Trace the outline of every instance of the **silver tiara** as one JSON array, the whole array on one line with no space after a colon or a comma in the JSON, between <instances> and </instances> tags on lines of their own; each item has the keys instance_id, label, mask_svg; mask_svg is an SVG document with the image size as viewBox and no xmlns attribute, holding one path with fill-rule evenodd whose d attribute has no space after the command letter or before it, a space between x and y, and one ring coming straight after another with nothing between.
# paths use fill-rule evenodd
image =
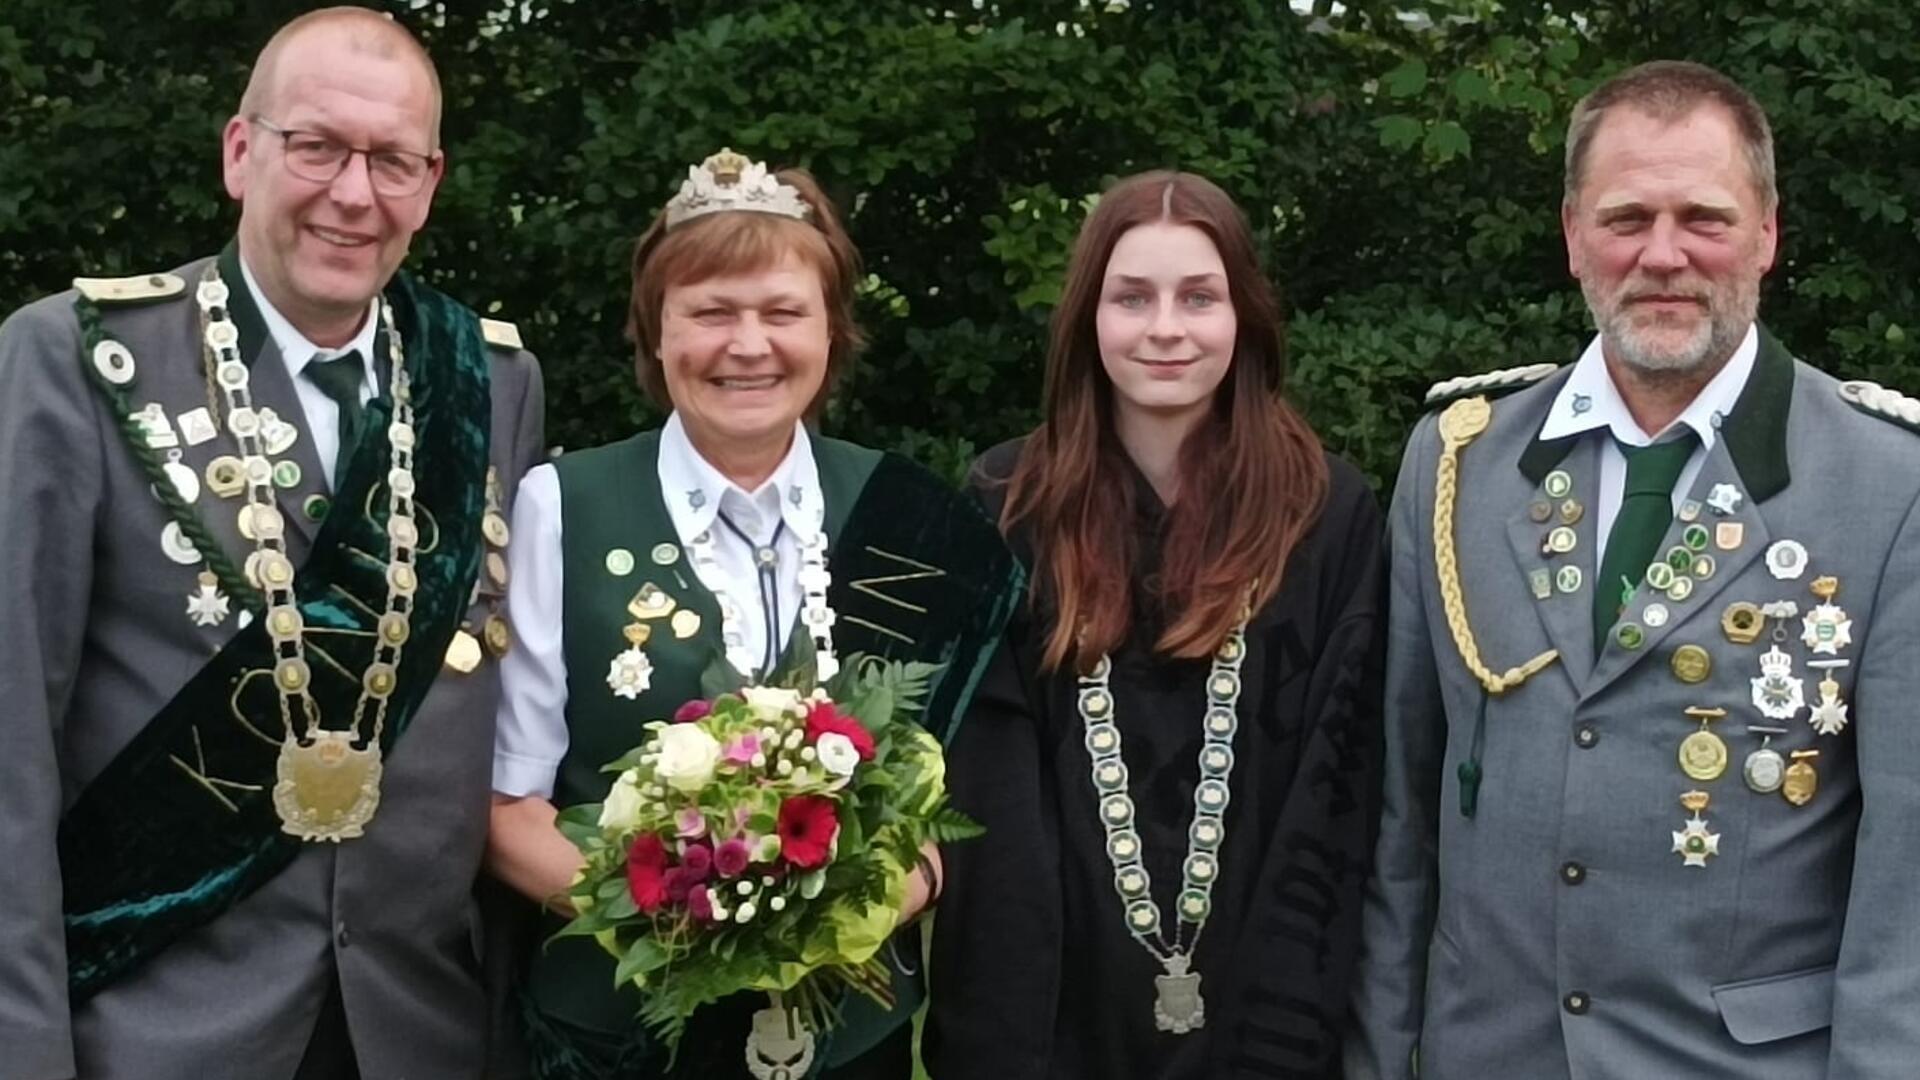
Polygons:
<instances>
[{"instance_id":1,"label":"silver tiara","mask_svg":"<svg viewBox=\"0 0 1920 1080\"><path fill-rule=\"evenodd\" d=\"M666 206L666 219L668 230L702 215L726 211L748 211L780 215L806 221L812 214L797 188L779 181L765 166L725 147L697 166L690 167L677 195Z\"/></svg>"}]
</instances>

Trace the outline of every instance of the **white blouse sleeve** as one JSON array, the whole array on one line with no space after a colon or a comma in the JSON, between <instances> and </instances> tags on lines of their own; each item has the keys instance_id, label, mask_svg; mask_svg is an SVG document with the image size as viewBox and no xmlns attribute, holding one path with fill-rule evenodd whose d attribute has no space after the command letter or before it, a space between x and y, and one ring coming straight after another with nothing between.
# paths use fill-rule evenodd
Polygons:
<instances>
[{"instance_id":1,"label":"white blouse sleeve","mask_svg":"<svg viewBox=\"0 0 1920 1080\"><path fill-rule=\"evenodd\" d=\"M501 659L501 696L497 716L492 788L505 796L552 796L556 773L570 743L564 716L568 690L563 648L563 588L561 499L556 470L545 463L530 470L520 482L512 515L512 542L508 549L510 585L507 600L516 645Z\"/></svg>"}]
</instances>

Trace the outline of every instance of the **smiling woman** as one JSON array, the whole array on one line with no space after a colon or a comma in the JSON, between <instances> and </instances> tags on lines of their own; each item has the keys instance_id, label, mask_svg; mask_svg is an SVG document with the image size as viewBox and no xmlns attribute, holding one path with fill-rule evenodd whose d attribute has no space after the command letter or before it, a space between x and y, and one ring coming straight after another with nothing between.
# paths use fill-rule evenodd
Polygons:
<instances>
[{"instance_id":1,"label":"smiling woman","mask_svg":"<svg viewBox=\"0 0 1920 1080\"><path fill-rule=\"evenodd\" d=\"M732 681L766 684L832 653L940 663L921 718L937 735L949 733L1018 594L1018 568L990 523L963 497L908 460L821 436L807 427L862 341L851 311L860 262L831 204L805 172L779 172L725 150L697 166L635 247L629 327L640 384L671 412L664 427L530 471L514 508L513 607L521 644L503 663L488 866L523 895L559 911L582 857L555 826L556 807L601 802L609 788L601 767L629 752L643 728L704 697L716 672ZM530 953L522 970L523 1013L533 1075L540 1079L783 1076L785 1067L752 1068L739 1051L764 995L737 995L705 1006L693 1017L673 1063L635 1018L641 1001L631 986L615 991L615 962L590 940L572 937ZM891 1080L908 1075L917 964L895 962L892 1010L853 1004L823 1052L829 1080ZM939 851L932 849L908 885L900 919L910 921L938 892ZM718 849L767 842L744 827ZM782 821L783 842L808 843L800 822ZM885 955L916 958L915 930ZM543 938L561 926L549 916Z\"/></svg>"},{"instance_id":2,"label":"smiling woman","mask_svg":"<svg viewBox=\"0 0 1920 1080\"><path fill-rule=\"evenodd\" d=\"M991 842L956 849L933 951L934 992L925 1047L933 1078L1199 1080L1248 1071L1300 1077L1331 1076L1358 912L1359 874L1370 849L1378 703L1371 695L1381 584L1380 516L1357 470L1327 454L1283 394L1285 367L1277 302L1258 265L1247 221L1220 188L1193 174L1158 172L1124 179L1106 193L1079 233L1052 329L1043 427L982 456L971 480L1033 572L1036 585L951 752L954 803L986 824Z\"/></svg>"}]
</instances>

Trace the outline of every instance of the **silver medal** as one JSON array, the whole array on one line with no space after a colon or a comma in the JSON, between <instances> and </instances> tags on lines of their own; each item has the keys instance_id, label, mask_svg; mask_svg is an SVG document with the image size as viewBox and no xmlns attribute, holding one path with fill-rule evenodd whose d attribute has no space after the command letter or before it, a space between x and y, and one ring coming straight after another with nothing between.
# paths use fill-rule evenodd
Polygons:
<instances>
[{"instance_id":1,"label":"silver medal","mask_svg":"<svg viewBox=\"0 0 1920 1080\"><path fill-rule=\"evenodd\" d=\"M165 473L182 502L190 505L196 501L200 493L201 488L198 474L192 469L175 461L169 461L163 467Z\"/></svg>"},{"instance_id":2,"label":"silver medal","mask_svg":"<svg viewBox=\"0 0 1920 1080\"><path fill-rule=\"evenodd\" d=\"M1802 678L1792 675L1792 657L1774 646L1760 658L1761 674L1750 679L1752 704L1766 717L1777 720L1791 720L1805 704Z\"/></svg>"},{"instance_id":3,"label":"silver medal","mask_svg":"<svg viewBox=\"0 0 1920 1080\"><path fill-rule=\"evenodd\" d=\"M161 545L163 552L170 560L183 565L192 565L201 562L201 555L191 541L185 536L177 522L169 521L161 531Z\"/></svg>"},{"instance_id":4,"label":"silver medal","mask_svg":"<svg viewBox=\"0 0 1920 1080\"><path fill-rule=\"evenodd\" d=\"M197 446L214 439L218 434L218 427L207 407L198 407L180 415L179 424L182 437L188 446Z\"/></svg>"},{"instance_id":5,"label":"silver medal","mask_svg":"<svg viewBox=\"0 0 1920 1080\"><path fill-rule=\"evenodd\" d=\"M1783 784L1786 765L1785 758L1770 747L1771 736L1786 733L1787 729L1774 727L1748 726L1747 732L1761 735L1763 739L1762 746L1750 753L1743 766L1743 776L1750 789L1760 794L1770 794L1779 790Z\"/></svg>"},{"instance_id":6,"label":"silver medal","mask_svg":"<svg viewBox=\"0 0 1920 1080\"><path fill-rule=\"evenodd\" d=\"M1204 1027L1205 1021L1204 1001L1200 993L1201 975L1190 971L1190 960L1186 955L1177 953L1161 960L1166 973L1155 977L1156 995L1154 1012L1157 1030L1177 1034L1185 1034Z\"/></svg>"}]
</instances>

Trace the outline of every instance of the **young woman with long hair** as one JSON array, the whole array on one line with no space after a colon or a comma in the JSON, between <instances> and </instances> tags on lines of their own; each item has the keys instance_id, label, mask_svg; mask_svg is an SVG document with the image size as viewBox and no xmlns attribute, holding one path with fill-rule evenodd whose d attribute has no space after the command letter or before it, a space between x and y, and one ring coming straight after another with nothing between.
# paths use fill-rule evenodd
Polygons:
<instances>
[{"instance_id":1,"label":"young woman with long hair","mask_svg":"<svg viewBox=\"0 0 1920 1080\"><path fill-rule=\"evenodd\" d=\"M1030 436L992 449L977 462L970 482L1031 572L1031 594L982 686L950 759L955 800L989 827L986 839L952 848L933 957L934 1003L926 1044L935 1080L960 1077L1196 1080L1228 1075L1312 1077L1334 1070L1362 884L1375 828L1382 519L1361 474L1325 451L1286 396L1281 316L1244 215L1218 186L1190 173L1154 172L1123 179L1104 195L1080 231L1050 335L1044 421Z\"/></svg>"}]
</instances>

